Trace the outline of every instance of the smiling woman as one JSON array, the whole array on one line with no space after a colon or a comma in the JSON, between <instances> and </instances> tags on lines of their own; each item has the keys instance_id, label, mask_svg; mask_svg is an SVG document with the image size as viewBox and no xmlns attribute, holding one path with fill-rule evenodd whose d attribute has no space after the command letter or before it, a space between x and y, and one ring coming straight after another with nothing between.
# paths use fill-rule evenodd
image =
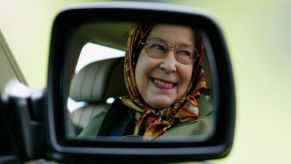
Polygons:
<instances>
[{"instance_id":1,"label":"smiling woman","mask_svg":"<svg viewBox=\"0 0 291 164\"><path fill-rule=\"evenodd\" d=\"M192 71L194 67L195 57L194 36L192 29L187 27L170 25L155 25L147 38L141 40L147 40L139 55L137 53L138 58L136 68L133 72L135 72L136 82L138 90L141 96L146 103L153 108L164 108L173 104L175 100L181 99L183 95L185 95L186 91L189 87L192 75ZM170 45L172 45L170 49Z\"/></svg>"},{"instance_id":2,"label":"smiling woman","mask_svg":"<svg viewBox=\"0 0 291 164\"><path fill-rule=\"evenodd\" d=\"M77 138L95 138L98 136L108 136L121 137L122 139L131 138L147 140L160 139L176 136L184 137L189 136L209 136L212 131L212 107L210 101L209 90L206 80L210 83L210 77L206 78L204 70L209 70L207 60L205 46L204 48L201 34L196 28L184 25L136 23L133 26L131 22L126 29L129 36L126 54L124 64L122 59L117 74L124 74L123 77L116 78L115 75L110 75L115 71L108 64L109 59L96 62L94 67L92 63L85 67L75 76L84 83L88 84L86 77L91 79L90 86L86 85L88 93L100 92L102 87L106 87L105 92L111 92L112 88L105 85L98 88L95 87L100 84L100 72L92 74L94 77L88 76L88 72L95 72L101 69L101 65L107 62L108 71L103 67L104 84L112 83L110 76L114 77L113 82L123 81L126 83L114 83L120 88L127 88L127 92L123 90L119 95L109 95L100 99L91 95L90 101L87 100L87 104L90 108L90 112L80 109L72 113L72 119L76 127L81 121L81 132ZM74 90L78 90L82 94L86 94L86 89L79 89L83 87L74 85L79 83L73 78L71 89L71 99L78 99ZM104 100L114 96L115 102L104 109L99 104L106 104ZM115 40L110 40L109 34L102 42L112 45L116 45ZM205 68L201 67L203 62ZM118 22L114 24L118 27ZM111 29L115 26L111 24ZM206 61L202 62L202 58Z\"/></svg>"}]
</instances>

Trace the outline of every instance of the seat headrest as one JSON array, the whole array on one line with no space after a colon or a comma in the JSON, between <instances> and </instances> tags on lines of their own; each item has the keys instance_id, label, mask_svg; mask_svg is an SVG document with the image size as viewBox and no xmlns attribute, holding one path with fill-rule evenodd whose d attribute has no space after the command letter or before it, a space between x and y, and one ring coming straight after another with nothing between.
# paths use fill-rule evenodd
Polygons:
<instances>
[{"instance_id":1,"label":"seat headrest","mask_svg":"<svg viewBox=\"0 0 291 164\"><path fill-rule=\"evenodd\" d=\"M105 100L109 97L116 97L126 95L127 93L125 86L123 74L123 69L124 57L118 57L120 58L115 58L102 60L94 62L89 64L83 68L76 74L74 76L71 83L70 90L70 98L76 101L96 102Z\"/></svg>"}]
</instances>

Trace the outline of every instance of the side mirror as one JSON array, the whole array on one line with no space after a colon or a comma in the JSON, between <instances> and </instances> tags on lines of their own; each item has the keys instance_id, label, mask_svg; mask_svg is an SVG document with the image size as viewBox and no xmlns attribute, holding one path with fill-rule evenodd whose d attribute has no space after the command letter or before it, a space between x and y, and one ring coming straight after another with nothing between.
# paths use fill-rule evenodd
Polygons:
<instances>
[{"instance_id":1,"label":"side mirror","mask_svg":"<svg viewBox=\"0 0 291 164\"><path fill-rule=\"evenodd\" d=\"M125 162L143 161L152 162L170 162L213 159L222 158L229 154L233 141L235 117L235 94L231 66L223 35L217 23L206 13L200 10L191 10L175 6L155 3L118 2L116 3L102 3L98 5L73 8L68 9L60 13L55 20L53 27L50 51L47 97L48 109L46 115L48 140L50 151L49 155L52 159L68 161L85 160L96 160L100 161L121 160ZM95 104L93 112L98 114L88 114L84 127L74 121L73 111L69 110L71 99L81 102L86 105L97 103L108 105L109 98L122 96L126 91L123 79L118 83L116 79L123 78L123 71L119 72L123 67L123 57L126 51L127 41L131 26L136 23L157 25L161 24L190 27L198 31L195 36L200 35L202 39L200 54L202 68L205 72L206 76L207 89L203 93L210 105L204 107L212 111L205 133L194 135L184 135L185 129L182 135L176 135L160 139L143 141L135 138L121 139L117 136L93 134L93 137L81 137L77 129L84 130L92 118L101 113L109 113L102 107L102 112L97 112L101 107ZM94 51L93 55L81 57L88 44L99 45L121 50L121 54L119 58L107 55L102 60L100 50ZM176 61L178 51L176 46ZM96 71L93 74L90 70ZM85 64L81 59L85 59ZM78 118L82 117L81 113ZM203 113L203 109L199 110ZM156 43L151 46L156 46Z\"/></svg>"}]
</instances>

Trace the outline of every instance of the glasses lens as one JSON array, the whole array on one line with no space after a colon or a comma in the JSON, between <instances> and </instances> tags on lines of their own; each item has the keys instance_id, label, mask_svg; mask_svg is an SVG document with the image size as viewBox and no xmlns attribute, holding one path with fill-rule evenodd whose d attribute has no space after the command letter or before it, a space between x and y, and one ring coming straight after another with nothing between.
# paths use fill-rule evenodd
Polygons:
<instances>
[{"instance_id":1,"label":"glasses lens","mask_svg":"<svg viewBox=\"0 0 291 164\"><path fill-rule=\"evenodd\" d=\"M149 54L151 57L158 58L165 58L167 54L169 48L167 42L161 39L150 39L145 43L147 44L147 48L149 52Z\"/></svg>"},{"instance_id":2,"label":"glasses lens","mask_svg":"<svg viewBox=\"0 0 291 164\"><path fill-rule=\"evenodd\" d=\"M195 60L195 48L191 46L182 46L184 45L180 46L176 49L176 59L180 62L184 64L192 64Z\"/></svg>"},{"instance_id":3,"label":"glasses lens","mask_svg":"<svg viewBox=\"0 0 291 164\"><path fill-rule=\"evenodd\" d=\"M166 58L169 52L170 47L169 46L168 42L162 39L156 38L151 38L145 42L145 46L149 56L154 57L152 58L162 59ZM197 56L196 55L198 54L195 47L193 46L180 44L175 50L175 57L177 61L183 64L193 64Z\"/></svg>"}]
</instances>

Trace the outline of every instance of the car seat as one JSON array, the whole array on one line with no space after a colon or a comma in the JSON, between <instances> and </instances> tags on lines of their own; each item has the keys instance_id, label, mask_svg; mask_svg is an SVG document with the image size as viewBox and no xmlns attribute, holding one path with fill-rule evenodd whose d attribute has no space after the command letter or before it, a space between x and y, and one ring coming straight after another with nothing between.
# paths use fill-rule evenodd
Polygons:
<instances>
[{"instance_id":1,"label":"car seat","mask_svg":"<svg viewBox=\"0 0 291 164\"><path fill-rule=\"evenodd\" d=\"M70 114L71 118L76 130L76 133L80 132L83 128L87 126L91 119L98 114L106 111L109 107L111 103L105 102L110 98L116 98L120 96L126 95L127 93L123 76L123 71L124 57L120 57L118 58L114 58L102 60L91 63L87 65L83 68L73 77L70 88L70 98L77 102L86 102L85 105L75 110Z\"/></svg>"}]
</instances>

